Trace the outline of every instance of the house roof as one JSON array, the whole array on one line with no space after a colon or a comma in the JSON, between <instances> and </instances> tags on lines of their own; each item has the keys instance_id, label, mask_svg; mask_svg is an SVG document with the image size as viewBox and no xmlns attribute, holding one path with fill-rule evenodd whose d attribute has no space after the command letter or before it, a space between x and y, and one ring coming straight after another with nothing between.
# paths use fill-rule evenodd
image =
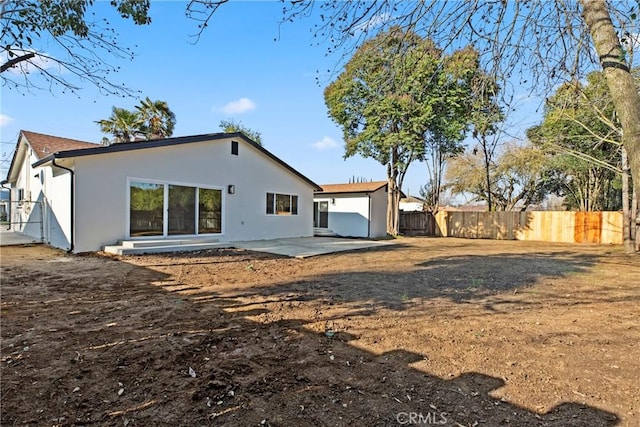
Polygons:
<instances>
[{"instance_id":1,"label":"house roof","mask_svg":"<svg viewBox=\"0 0 640 427\"><path fill-rule=\"evenodd\" d=\"M422 203L422 204L426 203L426 200L423 199L415 196L407 195L409 196L404 197L399 201L402 203Z\"/></svg>"},{"instance_id":2,"label":"house roof","mask_svg":"<svg viewBox=\"0 0 640 427\"><path fill-rule=\"evenodd\" d=\"M33 164L35 168L56 159L75 158L79 157L145 149L209 141L216 141L224 139L235 138L241 139L304 181L311 185L314 189L319 190L321 187L270 152L240 132L233 133L213 133L161 139L119 143L108 146L100 146L96 144L84 143L88 145L74 149L59 151L51 153Z\"/></svg>"},{"instance_id":3,"label":"house roof","mask_svg":"<svg viewBox=\"0 0 640 427\"><path fill-rule=\"evenodd\" d=\"M78 140L53 136L29 131L21 130L17 145L13 155L6 179L2 183L9 182L15 163L26 154L26 146L31 147L36 158L41 159L55 152L61 152L69 150L93 148L100 147L100 145ZM27 144L20 144L21 141L25 141Z\"/></svg>"},{"instance_id":4,"label":"house roof","mask_svg":"<svg viewBox=\"0 0 640 427\"><path fill-rule=\"evenodd\" d=\"M329 193L333 194L342 193L365 193L374 192L387 185L387 181L375 181L373 182L350 183L346 184L329 184L321 185L322 190L315 193Z\"/></svg>"},{"instance_id":5,"label":"house roof","mask_svg":"<svg viewBox=\"0 0 640 427\"><path fill-rule=\"evenodd\" d=\"M101 146L97 144L73 139L54 136L24 130L20 132L26 139L33 150L37 158L41 159L53 153L79 149L96 148Z\"/></svg>"}]
</instances>

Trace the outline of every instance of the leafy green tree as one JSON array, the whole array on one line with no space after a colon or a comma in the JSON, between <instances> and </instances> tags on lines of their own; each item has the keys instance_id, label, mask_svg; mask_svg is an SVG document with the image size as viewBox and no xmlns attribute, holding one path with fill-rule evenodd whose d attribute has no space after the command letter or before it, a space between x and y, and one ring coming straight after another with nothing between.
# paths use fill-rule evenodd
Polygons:
<instances>
[{"instance_id":1,"label":"leafy green tree","mask_svg":"<svg viewBox=\"0 0 640 427\"><path fill-rule=\"evenodd\" d=\"M487 186L486 181L486 172L482 153L470 151L452 160L447 170L448 186L453 194L468 194L473 195L473 201L487 202L491 198L494 204L494 210L503 211L519 210L523 211L530 205L542 202L547 194L554 188L548 178L547 157L541 150L534 146L522 146L511 144L506 146L504 150L496 160L494 165L490 170L490 177L491 185Z\"/></svg>"},{"instance_id":2,"label":"leafy green tree","mask_svg":"<svg viewBox=\"0 0 640 427\"><path fill-rule=\"evenodd\" d=\"M141 128L143 124L143 121L137 112L113 106L112 109L112 115L107 119L103 119L96 122L99 126L102 132L113 136L113 142L116 143L131 142L142 136Z\"/></svg>"},{"instance_id":3,"label":"leafy green tree","mask_svg":"<svg viewBox=\"0 0 640 427\"><path fill-rule=\"evenodd\" d=\"M553 96L549 97L545 106L544 119L541 124L528 130L529 139L551 155L551 161L565 189L566 200L569 208L589 211L596 210L616 210L621 208L621 184L620 175L622 171L621 160L622 136L608 89L602 73L595 72L588 75L586 83L576 81L562 85Z\"/></svg>"},{"instance_id":4,"label":"leafy green tree","mask_svg":"<svg viewBox=\"0 0 640 427\"><path fill-rule=\"evenodd\" d=\"M115 37L115 31L105 19L94 19L90 10L95 0L4 0L0 7L0 77L5 88L28 91L34 88L49 89L57 85L63 90L78 91L82 82L89 83L99 88L102 92L110 94L131 94L128 89L109 80L108 75L118 69L107 62L106 57L133 58L133 51L121 45ZM150 0L111 0L111 4L124 19L129 19L139 26L151 23L149 15Z\"/></svg>"},{"instance_id":5,"label":"leafy green tree","mask_svg":"<svg viewBox=\"0 0 640 427\"><path fill-rule=\"evenodd\" d=\"M563 84L546 103L544 121L528 131L529 138L548 152L553 154L552 161L565 191L567 206L583 210L617 210L622 208L625 220L623 230L625 245L628 251L632 251L637 232L633 224L637 213L637 193L630 195L629 168L623 143L623 134L604 75L600 72L593 72L583 81ZM638 82L637 69L633 75Z\"/></svg>"},{"instance_id":6,"label":"leafy green tree","mask_svg":"<svg viewBox=\"0 0 640 427\"><path fill-rule=\"evenodd\" d=\"M462 49L447 56L430 41L412 32L405 32L398 28L392 28L361 45L337 79L326 88L324 94L330 117L342 128L345 142L345 158L358 154L364 157L372 158L387 167L388 191L387 229L390 234L397 234L400 191L406 171L413 161L423 159L428 145L442 147L444 142L461 141L468 124L469 110L464 101L469 97L471 79L476 75L478 63L477 52L470 48Z\"/></svg>"},{"instance_id":7,"label":"leafy green tree","mask_svg":"<svg viewBox=\"0 0 640 427\"><path fill-rule=\"evenodd\" d=\"M473 149L481 151L484 168L485 181L487 188L487 200L488 210L492 211L493 207L491 171L501 135L500 128L500 123L504 122L505 116L498 101L499 93L499 88L493 79L485 77L476 80L474 91L472 113L472 138L477 141L477 146Z\"/></svg>"},{"instance_id":8,"label":"leafy green tree","mask_svg":"<svg viewBox=\"0 0 640 427\"><path fill-rule=\"evenodd\" d=\"M136 108L138 115L142 123L139 130L145 135L146 139L158 139L172 137L176 122L175 114L169 108L167 102L159 100L153 101L147 96Z\"/></svg>"},{"instance_id":9,"label":"leafy green tree","mask_svg":"<svg viewBox=\"0 0 640 427\"><path fill-rule=\"evenodd\" d=\"M226 133L233 133L238 132L242 133L248 137L259 145L262 145L262 136L260 132L256 130L251 129L242 124L242 122L237 122L233 120L221 120L219 126L222 131Z\"/></svg>"}]
</instances>

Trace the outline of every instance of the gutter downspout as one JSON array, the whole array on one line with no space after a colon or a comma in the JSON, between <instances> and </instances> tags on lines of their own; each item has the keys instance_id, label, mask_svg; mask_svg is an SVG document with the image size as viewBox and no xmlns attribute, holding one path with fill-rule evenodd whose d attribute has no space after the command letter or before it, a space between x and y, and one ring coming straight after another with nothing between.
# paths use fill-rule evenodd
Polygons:
<instances>
[{"instance_id":1,"label":"gutter downspout","mask_svg":"<svg viewBox=\"0 0 640 427\"><path fill-rule=\"evenodd\" d=\"M74 201L74 190L75 174L73 170L69 168L56 164L55 156L52 160L52 165L54 166L70 172L71 176L70 185L70 231L70 247L67 251L67 253L73 253L74 247L74 228L75 224Z\"/></svg>"}]
</instances>

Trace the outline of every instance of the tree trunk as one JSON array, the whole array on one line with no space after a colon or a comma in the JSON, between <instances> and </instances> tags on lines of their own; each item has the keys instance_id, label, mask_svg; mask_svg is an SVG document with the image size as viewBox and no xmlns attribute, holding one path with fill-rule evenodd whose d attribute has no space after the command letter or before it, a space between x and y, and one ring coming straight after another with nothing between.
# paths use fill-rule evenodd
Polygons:
<instances>
[{"instance_id":1,"label":"tree trunk","mask_svg":"<svg viewBox=\"0 0 640 427\"><path fill-rule=\"evenodd\" d=\"M629 168L626 150L623 146L621 150L622 176L622 199L623 221L623 244L626 252L631 253L635 251L632 235L632 229L636 226L634 225L635 211L633 217L630 207L629 176Z\"/></svg>"},{"instance_id":2,"label":"tree trunk","mask_svg":"<svg viewBox=\"0 0 640 427\"><path fill-rule=\"evenodd\" d=\"M583 16L589 28L596 50L598 54L612 99L623 130L623 145L627 151L635 194L640 194L640 98L615 29L612 23L605 0L581 0L583 7ZM640 221L636 212L636 224Z\"/></svg>"},{"instance_id":3,"label":"tree trunk","mask_svg":"<svg viewBox=\"0 0 640 427\"><path fill-rule=\"evenodd\" d=\"M387 206L387 233L395 237L398 233L398 215L399 205L398 200L396 197L397 190L396 181L396 170L389 163L387 169L388 180L387 197L388 201Z\"/></svg>"},{"instance_id":4,"label":"tree trunk","mask_svg":"<svg viewBox=\"0 0 640 427\"><path fill-rule=\"evenodd\" d=\"M635 250L640 252L640 221L636 220L632 220L631 229L631 237L632 241L635 241ZM638 193L635 191L633 191L631 209L631 216L636 218L640 218L640 207L638 204Z\"/></svg>"}]
</instances>

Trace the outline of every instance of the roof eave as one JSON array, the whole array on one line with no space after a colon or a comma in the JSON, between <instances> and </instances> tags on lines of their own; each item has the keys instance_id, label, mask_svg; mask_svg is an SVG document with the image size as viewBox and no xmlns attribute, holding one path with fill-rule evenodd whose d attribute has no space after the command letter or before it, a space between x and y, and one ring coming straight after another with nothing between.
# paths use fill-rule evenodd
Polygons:
<instances>
[{"instance_id":1,"label":"roof eave","mask_svg":"<svg viewBox=\"0 0 640 427\"><path fill-rule=\"evenodd\" d=\"M114 144L109 146L85 149L77 149L54 153L34 163L33 167L41 166L55 159L60 159L78 157L108 153L113 153L134 150L176 145L181 144L180 138L165 139L139 142L133 144ZM242 133L238 132L226 133L197 135L190 137L184 137L181 139L191 142L204 142L210 140L241 138L246 142L307 183L316 190L321 190L320 186L305 176L282 160Z\"/></svg>"}]
</instances>

